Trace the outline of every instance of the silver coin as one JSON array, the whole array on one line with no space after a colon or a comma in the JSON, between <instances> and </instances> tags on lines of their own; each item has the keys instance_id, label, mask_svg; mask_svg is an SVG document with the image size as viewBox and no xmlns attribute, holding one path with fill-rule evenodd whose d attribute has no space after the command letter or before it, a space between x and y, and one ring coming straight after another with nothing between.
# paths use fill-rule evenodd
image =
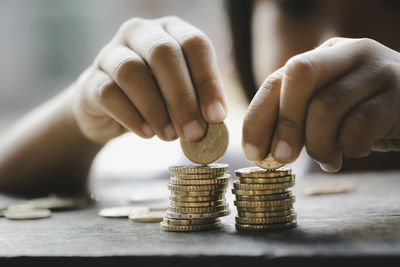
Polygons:
<instances>
[{"instance_id":1,"label":"silver coin","mask_svg":"<svg viewBox=\"0 0 400 267\"><path fill-rule=\"evenodd\" d=\"M4 216L8 219L15 220L29 220L46 218L50 217L52 213L49 209L29 209L23 210L25 209L8 209L4 212Z\"/></svg>"},{"instance_id":2,"label":"silver coin","mask_svg":"<svg viewBox=\"0 0 400 267\"><path fill-rule=\"evenodd\" d=\"M120 206L116 207L113 207L101 209L98 213L99 216L110 218L125 218L129 217L129 215L140 212L146 212L150 211L148 207L138 206Z\"/></svg>"}]
</instances>

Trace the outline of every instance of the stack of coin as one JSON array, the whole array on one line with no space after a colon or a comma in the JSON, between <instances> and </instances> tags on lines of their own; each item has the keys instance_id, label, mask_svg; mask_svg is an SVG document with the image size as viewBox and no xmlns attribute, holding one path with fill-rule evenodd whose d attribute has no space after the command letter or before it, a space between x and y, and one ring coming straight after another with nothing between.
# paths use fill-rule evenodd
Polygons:
<instances>
[{"instance_id":1,"label":"stack of coin","mask_svg":"<svg viewBox=\"0 0 400 267\"><path fill-rule=\"evenodd\" d=\"M265 169L258 167L249 167L236 170L235 173L239 180L234 182L232 191L236 198L234 203L238 211L238 215L235 219L236 223L236 229L240 231L264 231L288 229L296 226L296 213L294 212L293 205L296 197L287 189L295 185L295 177L290 168L284 167L276 169Z\"/></svg>"},{"instance_id":2,"label":"stack of coin","mask_svg":"<svg viewBox=\"0 0 400 267\"><path fill-rule=\"evenodd\" d=\"M230 210L225 198L226 189L230 179L230 175L226 173L229 167L229 164L211 164L209 165L197 165L175 166L170 167L169 170L172 175L169 182L168 187L171 192L170 199L170 203L166 215L161 223L161 229L165 231L184 232L211 230L219 228L221 224L219 217L230 215Z\"/></svg>"}]
</instances>

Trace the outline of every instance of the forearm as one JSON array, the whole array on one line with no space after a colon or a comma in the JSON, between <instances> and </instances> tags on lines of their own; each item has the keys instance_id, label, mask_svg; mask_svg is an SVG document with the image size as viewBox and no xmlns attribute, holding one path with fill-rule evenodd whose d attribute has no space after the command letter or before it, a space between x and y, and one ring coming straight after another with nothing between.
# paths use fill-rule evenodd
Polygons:
<instances>
[{"instance_id":1,"label":"forearm","mask_svg":"<svg viewBox=\"0 0 400 267\"><path fill-rule=\"evenodd\" d=\"M77 124L72 111L72 91L69 89L30 113L15 124L0 140L0 191L14 193L35 193L58 192L74 192L86 190L87 176L92 160L102 146L93 143L83 136Z\"/></svg>"}]
</instances>

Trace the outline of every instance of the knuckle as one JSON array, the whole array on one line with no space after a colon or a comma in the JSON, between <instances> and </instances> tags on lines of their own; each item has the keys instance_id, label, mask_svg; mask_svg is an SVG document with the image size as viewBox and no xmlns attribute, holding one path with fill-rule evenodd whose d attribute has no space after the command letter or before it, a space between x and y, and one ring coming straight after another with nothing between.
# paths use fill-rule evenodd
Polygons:
<instances>
[{"instance_id":1,"label":"knuckle","mask_svg":"<svg viewBox=\"0 0 400 267\"><path fill-rule=\"evenodd\" d=\"M146 70L146 66L144 62L138 58L131 58L122 61L116 66L114 72L114 76L116 80L123 84L125 84L131 80L134 76L133 74L137 73L141 73L145 71Z\"/></svg>"},{"instance_id":2,"label":"knuckle","mask_svg":"<svg viewBox=\"0 0 400 267\"><path fill-rule=\"evenodd\" d=\"M148 56L151 62L153 62L161 60L170 57L175 57L182 52L178 44L174 42L170 41L160 41L153 45L152 46L149 51L149 55Z\"/></svg>"},{"instance_id":3,"label":"knuckle","mask_svg":"<svg viewBox=\"0 0 400 267\"><path fill-rule=\"evenodd\" d=\"M196 32L197 33L193 33L189 34L183 38L182 37L181 43L183 50L194 52L199 51L208 51L212 49L212 45L210 40L209 39L206 35L202 33Z\"/></svg>"},{"instance_id":4,"label":"knuckle","mask_svg":"<svg viewBox=\"0 0 400 267\"><path fill-rule=\"evenodd\" d=\"M287 61L285 71L285 76L295 79L298 78L310 77L314 72L314 67L312 62L307 56L303 55L299 55L291 58Z\"/></svg>"},{"instance_id":5,"label":"knuckle","mask_svg":"<svg viewBox=\"0 0 400 267\"><path fill-rule=\"evenodd\" d=\"M272 73L274 74L269 75L264 81L260 89L268 93L276 88L280 88L282 81L282 77L281 75L277 73Z\"/></svg>"},{"instance_id":6,"label":"knuckle","mask_svg":"<svg viewBox=\"0 0 400 267\"><path fill-rule=\"evenodd\" d=\"M391 81L395 78L396 78L398 74L397 73L400 68L400 64L399 64L392 62L388 62L386 63L382 63L382 64L379 71L383 80L386 81Z\"/></svg>"}]
</instances>

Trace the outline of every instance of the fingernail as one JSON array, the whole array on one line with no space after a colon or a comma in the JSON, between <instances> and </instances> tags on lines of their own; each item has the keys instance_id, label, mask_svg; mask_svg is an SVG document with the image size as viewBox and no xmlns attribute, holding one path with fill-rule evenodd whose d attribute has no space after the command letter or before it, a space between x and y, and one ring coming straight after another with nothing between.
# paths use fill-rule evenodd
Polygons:
<instances>
[{"instance_id":1,"label":"fingernail","mask_svg":"<svg viewBox=\"0 0 400 267\"><path fill-rule=\"evenodd\" d=\"M331 173L334 172L336 172L335 168L334 170L330 165L326 164L324 164L320 163L320 166L323 171Z\"/></svg>"},{"instance_id":2,"label":"fingernail","mask_svg":"<svg viewBox=\"0 0 400 267\"><path fill-rule=\"evenodd\" d=\"M259 160L259 155L260 155L259 151L257 147L251 144L247 143L245 146L245 156L248 160L252 161L256 161Z\"/></svg>"},{"instance_id":3,"label":"fingernail","mask_svg":"<svg viewBox=\"0 0 400 267\"><path fill-rule=\"evenodd\" d=\"M292 148L291 147L286 141L280 140L276 146L275 150L273 153L273 158L282 163L289 162L291 161Z\"/></svg>"},{"instance_id":4,"label":"fingernail","mask_svg":"<svg viewBox=\"0 0 400 267\"><path fill-rule=\"evenodd\" d=\"M165 136L166 136L167 139L172 140L176 138L177 136L176 132L172 124L168 124L164 129L163 131Z\"/></svg>"},{"instance_id":5,"label":"fingernail","mask_svg":"<svg viewBox=\"0 0 400 267\"><path fill-rule=\"evenodd\" d=\"M216 122L220 122L224 120L226 116L226 112L222 104L218 101L215 102L207 106L207 116L209 120L209 121Z\"/></svg>"},{"instance_id":6,"label":"fingernail","mask_svg":"<svg viewBox=\"0 0 400 267\"><path fill-rule=\"evenodd\" d=\"M150 137L154 136L154 133L150 126L146 123L145 122L142 126L142 130L145 135L145 136Z\"/></svg>"},{"instance_id":7,"label":"fingernail","mask_svg":"<svg viewBox=\"0 0 400 267\"><path fill-rule=\"evenodd\" d=\"M190 141L194 141L200 139L203 135L203 130L198 121L194 120L190 122L183 126L184 138L185 140Z\"/></svg>"}]
</instances>

